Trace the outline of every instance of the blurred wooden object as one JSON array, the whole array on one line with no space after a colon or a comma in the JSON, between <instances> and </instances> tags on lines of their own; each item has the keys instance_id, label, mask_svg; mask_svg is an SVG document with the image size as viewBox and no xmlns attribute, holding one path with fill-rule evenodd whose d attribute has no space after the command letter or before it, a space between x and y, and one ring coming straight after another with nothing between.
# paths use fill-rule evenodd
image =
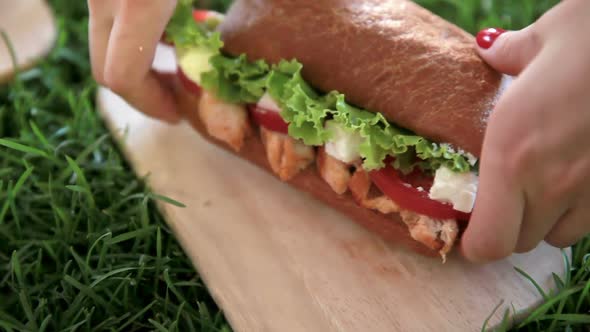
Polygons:
<instances>
[{"instance_id":1,"label":"blurred wooden object","mask_svg":"<svg viewBox=\"0 0 590 332\"><path fill-rule=\"evenodd\" d=\"M57 35L57 29L54 16L52 10L44 0L0 0L0 31L7 37L15 52L18 70L25 70L31 68L42 58L48 54L55 42ZM14 76L15 68L10 50L4 38L0 38L0 83L10 80Z\"/></svg>"}]
</instances>

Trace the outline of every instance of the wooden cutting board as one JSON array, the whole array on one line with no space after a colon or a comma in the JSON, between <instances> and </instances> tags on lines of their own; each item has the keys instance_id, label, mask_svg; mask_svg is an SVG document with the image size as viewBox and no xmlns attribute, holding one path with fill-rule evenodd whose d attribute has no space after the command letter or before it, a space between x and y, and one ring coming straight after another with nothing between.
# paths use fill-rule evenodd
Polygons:
<instances>
[{"instance_id":1,"label":"wooden cutting board","mask_svg":"<svg viewBox=\"0 0 590 332\"><path fill-rule=\"evenodd\" d=\"M8 37L16 54L18 69L23 70L28 69L49 52L53 46L57 35L57 30L53 14L47 3L43 0L0 0L0 31L4 31ZM13 75L15 68L8 47L2 38L0 38L0 83L8 81Z\"/></svg>"},{"instance_id":2,"label":"wooden cutting board","mask_svg":"<svg viewBox=\"0 0 590 332\"><path fill-rule=\"evenodd\" d=\"M149 174L149 184L156 192L184 203L184 208L161 203L161 209L187 254L194 263L213 296L236 331L479 331L485 320L499 303L504 303L490 321L490 328L500 323L505 309L513 307L519 315L530 310L540 303L541 299L534 287L514 270L515 265L527 272L548 291L553 285L551 273L564 274L563 256L559 250L544 244L531 253L513 256L506 260L483 266L471 265L454 255L444 265L437 259L423 257L383 242L347 218L280 182L265 172L207 143L186 124L170 126L144 117L107 89L102 88L98 93L98 105L109 127L120 141L125 153L140 177ZM158 56L156 62L159 69L174 69L173 60Z\"/></svg>"}]
</instances>

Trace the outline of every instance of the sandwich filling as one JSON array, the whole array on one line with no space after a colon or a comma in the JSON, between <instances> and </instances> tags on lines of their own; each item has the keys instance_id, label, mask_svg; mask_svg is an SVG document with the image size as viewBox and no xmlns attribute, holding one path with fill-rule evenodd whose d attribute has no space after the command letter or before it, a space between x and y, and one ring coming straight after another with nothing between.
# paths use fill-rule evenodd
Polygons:
<instances>
[{"instance_id":1,"label":"sandwich filling","mask_svg":"<svg viewBox=\"0 0 590 332\"><path fill-rule=\"evenodd\" d=\"M252 62L244 54L238 57L228 56L222 52L223 43L216 29L224 17L217 13L193 10L189 3L181 1L166 31L167 38L176 48L179 75L187 91L199 96L199 116L210 135L238 151L251 133L258 132L266 150L267 158L272 169L282 180L288 181L306 168L315 166L323 179L339 195L350 193L358 205L386 214L399 213L413 238L445 256L451 249L459 233L459 222L468 220L475 201L478 181L477 160L473 155L444 143L436 143L389 122L382 114L365 110L347 103L345 95L335 91L324 93L316 91L306 82L301 73L303 65L295 59L286 59L272 65L261 60Z\"/></svg>"}]
</instances>

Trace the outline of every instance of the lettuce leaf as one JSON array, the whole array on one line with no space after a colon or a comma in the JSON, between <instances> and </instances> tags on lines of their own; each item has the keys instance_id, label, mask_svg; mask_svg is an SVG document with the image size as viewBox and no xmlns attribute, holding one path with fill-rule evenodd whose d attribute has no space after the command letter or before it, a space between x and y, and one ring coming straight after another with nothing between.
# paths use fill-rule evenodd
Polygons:
<instances>
[{"instance_id":1,"label":"lettuce leaf","mask_svg":"<svg viewBox=\"0 0 590 332\"><path fill-rule=\"evenodd\" d=\"M324 126L325 120L332 119L349 130L359 133L363 140L359 151L363 161L363 167L368 170L378 169L384 167L389 156L395 157L394 167L403 172L409 172L418 167L425 171L434 171L443 165L456 172L466 172L474 169L467 155L456 151L446 144L437 144L389 122L382 114L372 112L347 104L345 95L335 91L322 94L314 90L302 77L302 64L295 60L283 60L276 64L271 65L261 60L253 62L248 60L246 56L232 57L222 54L221 49L223 45L217 33L209 31L193 21L190 11L181 4L167 30L173 41L183 47L204 47L214 50L216 55L211 58L212 70L202 74L202 87L216 94L220 99L234 103L256 103L267 91L282 108L281 116L289 125L289 135L311 146L321 146L330 140L330 133Z\"/></svg>"},{"instance_id":2,"label":"lettuce leaf","mask_svg":"<svg viewBox=\"0 0 590 332\"><path fill-rule=\"evenodd\" d=\"M248 62L245 55L235 58L231 58L221 55L217 55L211 58L210 62L214 70L202 74L202 85L207 89L215 92L218 97L223 100L234 103L254 103L258 101L265 91L270 70L270 68L264 61Z\"/></svg>"},{"instance_id":3,"label":"lettuce leaf","mask_svg":"<svg viewBox=\"0 0 590 332\"><path fill-rule=\"evenodd\" d=\"M223 46L219 32L212 32L211 25L206 22L202 24L198 24L193 18L192 0L179 0L174 13L166 28L166 39L174 44L177 48L194 47L204 47L217 53Z\"/></svg>"}]
</instances>

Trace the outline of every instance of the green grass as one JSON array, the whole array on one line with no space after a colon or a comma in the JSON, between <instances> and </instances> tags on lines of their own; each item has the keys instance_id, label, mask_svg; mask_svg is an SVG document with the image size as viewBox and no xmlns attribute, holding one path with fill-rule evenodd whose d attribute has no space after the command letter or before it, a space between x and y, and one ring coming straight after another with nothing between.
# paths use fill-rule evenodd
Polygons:
<instances>
[{"instance_id":1,"label":"green grass","mask_svg":"<svg viewBox=\"0 0 590 332\"><path fill-rule=\"evenodd\" d=\"M133 174L96 113L93 100L96 87L90 76L87 46L87 27L85 1L51 0L59 16L60 35L55 50L37 67L22 73L10 84L0 88L0 331L229 331L230 327L155 207L155 202L163 198L152 192ZM519 331L583 331L590 323L590 240L585 240L575 247L570 269L565 280L556 279L560 293L546 296L546 303L530 315ZM556 1L507 1L421 0L424 5L472 32L484 26L523 27L551 6ZM221 9L221 1L213 4Z\"/></svg>"}]
</instances>

